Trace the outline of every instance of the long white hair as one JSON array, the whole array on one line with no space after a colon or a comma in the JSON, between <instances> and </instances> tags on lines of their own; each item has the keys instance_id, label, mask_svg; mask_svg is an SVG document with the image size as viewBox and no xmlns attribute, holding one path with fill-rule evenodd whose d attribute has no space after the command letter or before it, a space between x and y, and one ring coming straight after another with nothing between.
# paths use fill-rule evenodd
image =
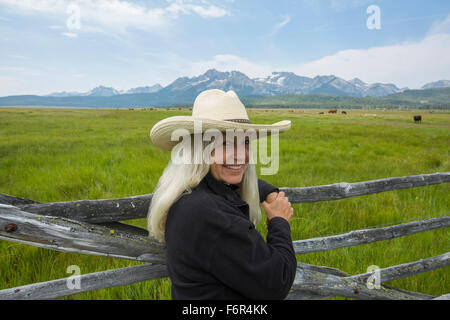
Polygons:
<instances>
[{"instance_id":1,"label":"long white hair","mask_svg":"<svg viewBox=\"0 0 450 320\"><path fill-rule=\"evenodd\" d=\"M202 144L193 143L194 139L191 139L191 160L189 164L181 164L175 163L170 160L159 180L153 194L148 213L148 226L149 236L161 242L165 242L165 226L168 213L172 205L183 195L191 193L193 188L195 188L209 172L210 166L205 160L203 155L208 143L204 141ZM249 206L249 217L252 223L257 225L261 219L261 213L259 199L258 179L255 164L250 160L248 166L243 176L238 193L241 199L247 202ZM252 156L252 152L250 152L250 157Z\"/></svg>"}]
</instances>

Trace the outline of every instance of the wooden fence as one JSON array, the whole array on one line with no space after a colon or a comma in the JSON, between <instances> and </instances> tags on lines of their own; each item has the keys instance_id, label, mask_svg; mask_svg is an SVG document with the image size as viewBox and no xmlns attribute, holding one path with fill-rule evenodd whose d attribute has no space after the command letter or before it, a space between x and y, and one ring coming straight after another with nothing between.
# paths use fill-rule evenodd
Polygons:
<instances>
[{"instance_id":1,"label":"wooden fence","mask_svg":"<svg viewBox=\"0 0 450 320\"><path fill-rule=\"evenodd\" d=\"M41 203L0 193L0 239L61 251L104 256L146 262L146 264L94 273L79 276L80 289L68 287L68 278L49 281L0 290L0 299L52 299L88 291L119 286L160 278L167 277L164 245L149 239L146 230L119 222L127 219L146 218L152 194L117 199L72 201L68 202ZM441 255L357 275L350 275L336 269L302 263L298 262L296 275L292 289L286 299L325 299L336 296L360 299L450 299L450 294L437 297L390 287L385 285L372 285L374 279L382 283L444 267L450 266L450 251ZM315 187L293 188L280 188L289 198L292 203L300 203L335 200L389 191L450 182L450 172L391 178L355 183L340 183ZM446 216L374 229L355 230L344 234L294 241L293 243L296 254L324 251L374 242L399 237L450 226L450 215Z\"/></svg>"}]
</instances>

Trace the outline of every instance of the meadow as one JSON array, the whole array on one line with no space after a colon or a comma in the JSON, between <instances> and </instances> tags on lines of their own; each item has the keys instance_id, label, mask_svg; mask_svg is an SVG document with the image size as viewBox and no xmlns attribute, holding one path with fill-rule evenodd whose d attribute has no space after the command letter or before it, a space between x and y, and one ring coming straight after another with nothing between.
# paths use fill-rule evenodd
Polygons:
<instances>
[{"instance_id":1,"label":"meadow","mask_svg":"<svg viewBox=\"0 0 450 320\"><path fill-rule=\"evenodd\" d=\"M149 139L149 131L156 122L169 116L191 114L188 110L67 109L47 108L0 108L0 193L46 202L115 198L152 193L161 174L170 157L170 153L156 148ZM357 182L384 178L450 171L449 151L450 141L450 110L428 111L346 110L348 114L320 115L319 110L309 109L291 111L287 109L268 110L248 109L250 120L255 123L272 123L286 119L292 120L292 129L279 136L279 169L277 174L260 178L280 187L303 187L345 182ZM293 205L296 214L291 221L292 237L297 240L342 233L352 230L397 224L403 222L448 215L450 211L449 183L425 187L394 191L342 200ZM449 229L441 229L371 244L297 256L297 260L306 263L337 268L351 274L363 273L372 264L382 268L439 255L449 251ZM0 289L68 277L67 266L78 265L83 274L139 264L139 262L54 251L0 240ZM170 299L170 280L166 278L121 287L99 290L66 297L61 299ZM391 286L438 296L450 292L450 267L386 283ZM146 219L137 219L126 222L145 228ZM412 119L414 114L422 114L422 124L415 124ZM265 236L265 218L257 228Z\"/></svg>"}]
</instances>

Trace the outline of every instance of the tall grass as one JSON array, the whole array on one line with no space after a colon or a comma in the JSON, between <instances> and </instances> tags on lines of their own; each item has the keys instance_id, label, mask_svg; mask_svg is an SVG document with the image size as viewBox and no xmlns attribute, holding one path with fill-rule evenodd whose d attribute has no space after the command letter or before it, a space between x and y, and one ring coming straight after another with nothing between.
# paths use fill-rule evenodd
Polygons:
<instances>
[{"instance_id":1,"label":"tall grass","mask_svg":"<svg viewBox=\"0 0 450 320\"><path fill-rule=\"evenodd\" d=\"M151 193L171 154L153 146L149 138L149 130L158 120L175 115L188 115L190 111L89 109L48 109L2 108L0 112L0 192L44 202L112 198ZM271 123L285 119L292 120L292 129L280 136L280 166L277 174L260 178L280 187L300 187L344 182L354 182L391 177L449 171L450 112L422 113L422 124L414 124L411 116L418 112L351 111L346 115L319 115L317 110L291 113L286 110L252 110L248 112L253 123ZM443 184L334 201L294 205L295 215L291 222L292 235L295 240L341 233L353 230L447 215L450 209L448 184ZM338 268L351 274L364 273L369 265L385 267L442 254L449 249L449 232L443 229L360 246L297 256L298 261ZM70 276L66 272L68 265L79 265L82 274L139 264L133 261L59 252L0 240L0 289ZM170 280L166 278L131 285L79 294L63 299L170 299ZM450 292L449 267L396 281L388 285L435 295ZM127 222L142 227L146 225L145 218ZM265 236L264 220L257 228Z\"/></svg>"}]
</instances>

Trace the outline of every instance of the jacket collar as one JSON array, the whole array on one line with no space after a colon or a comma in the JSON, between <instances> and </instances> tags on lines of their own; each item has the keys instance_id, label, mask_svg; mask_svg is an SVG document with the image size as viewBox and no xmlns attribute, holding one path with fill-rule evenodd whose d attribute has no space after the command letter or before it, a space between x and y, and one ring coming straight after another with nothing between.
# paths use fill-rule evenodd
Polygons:
<instances>
[{"instance_id":1,"label":"jacket collar","mask_svg":"<svg viewBox=\"0 0 450 320\"><path fill-rule=\"evenodd\" d=\"M240 187L234 184L228 185L215 179L211 172L209 171L203 180L207 185L214 193L222 196L226 199L234 204L239 206L244 205L249 205L244 201L239 197L239 195L234 191Z\"/></svg>"}]
</instances>

